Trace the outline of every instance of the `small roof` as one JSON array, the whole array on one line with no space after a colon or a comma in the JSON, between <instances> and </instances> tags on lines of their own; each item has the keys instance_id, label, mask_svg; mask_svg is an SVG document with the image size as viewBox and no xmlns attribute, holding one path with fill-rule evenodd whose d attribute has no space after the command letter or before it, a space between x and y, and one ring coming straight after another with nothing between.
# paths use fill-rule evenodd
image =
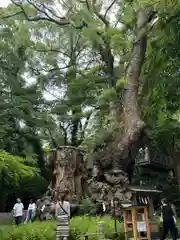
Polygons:
<instances>
[{"instance_id":1,"label":"small roof","mask_svg":"<svg viewBox=\"0 0 180 240\"><path fill-rule=\"evenodd\" d=\"M147 193L145 192L150 193L161 193L162 191L156 189L151 187L137 186L129 186L129 188L128 186L129 190L136 192L144 192Z\"/></svg>"},{"instance_id":2,"label":"small roof","mask_svg":"<svg viewBox=\"0 0 180 240\"><path fill-rule=\"evenodd\" d=\"M136 205L130 205L132 206L124 207L123 211L124 210L130 210L135 208L136 209L140 209L138 210L142 209L147 208L147 205L140 205L142 206Z\"/></svg>"},{"instance_id":3,"label":"small roof","mask_svg":"<svg viewBox=\"0 0 180 240\"><path fill-rule=\"evenodd\" d=\"M124 208L131 207L132 205L132 203L123 203L120 205Z\"/></svg>"}]
</instances>

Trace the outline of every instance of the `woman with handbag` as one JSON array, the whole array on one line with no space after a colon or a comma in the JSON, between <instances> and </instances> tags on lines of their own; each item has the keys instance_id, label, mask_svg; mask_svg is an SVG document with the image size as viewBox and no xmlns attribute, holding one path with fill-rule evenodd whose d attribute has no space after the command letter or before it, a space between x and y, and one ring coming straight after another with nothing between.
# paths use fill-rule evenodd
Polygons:
<instances>
[{"instance_id":1,"label":"woman with handbag","mask_svg":"<svg viewBox=\"0 0 180 240\"><path fill-rule=\"evenodd\" d=\"M69 227L70 209L70 204L67 200L66 202L65 199L67 195L67 191L59 191L59 198L56 204L55 214L57 221L56 238L56 240L67 240L69 235Z\"/></svg>"}]
</instances>

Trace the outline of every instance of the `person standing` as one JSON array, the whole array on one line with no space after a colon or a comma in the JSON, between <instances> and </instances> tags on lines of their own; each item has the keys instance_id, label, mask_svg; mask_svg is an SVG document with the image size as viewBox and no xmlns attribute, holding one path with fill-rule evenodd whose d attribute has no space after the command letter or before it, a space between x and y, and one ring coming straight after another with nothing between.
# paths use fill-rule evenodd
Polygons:
<instances>
[{"instance_id":1,"label":"person standing","mask_svg":"<svg viewBox=\"0 0 180 240\"><path fill-rule=\"evenodd\" d=\"M28 207L26 221L25 219L25 223L29 222L27 221L31 222L35 216L36 206L36 205L32 199L31 199Z\"/></svg>"},{"instance_id":2,"label":"person standing","mask_svg":"<svg viewBox=\"0 0 180 240\"><path fill-rule=\"evenodd\" d=\"M161 218L163 225L163 233L161 239L162 240L164 240L169 232L169 230L172 236L173 240L177 240L177 236L176 221L176 214L174 210L170 204L168 203L167 199L164 199L160 202L162 203L161 210Z\"/></svg>"},{"instance_id":3,"label":"person standing","mask_svg":"<svg viewBox=\"0 0 180 240\"><path fill-rule=\"evenodd\" d=\"M69 227L70 209L70 204L67 200L66 202L65 199L67 195L67 191L63 191L59 192L59 198L56 204L55 213L55 214L57 221L56 238L56 240L67 240L67 239L69 235Z\"/></svg>"},{"instance_id":4,"label":"person standing","mask_svg":"<svg viewBox=\"0 0 180 240\"><path fill-rule=\"evenodd\" d=\"M24 214L24 207L23 203L22 203L20 198L17 198L17 202L14 206L13 209L13 213L15 221L15 223L18 227L21 223L23 214Z\"/></svg>"}]
</instances>

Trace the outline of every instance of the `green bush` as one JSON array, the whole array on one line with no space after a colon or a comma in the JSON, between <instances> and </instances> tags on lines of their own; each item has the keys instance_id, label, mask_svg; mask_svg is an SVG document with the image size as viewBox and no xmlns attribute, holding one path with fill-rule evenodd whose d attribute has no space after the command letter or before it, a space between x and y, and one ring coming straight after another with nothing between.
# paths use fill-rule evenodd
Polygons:
<instances>
[{"instance_id":1,"label":"green bush","mask_svg":"<svg viewBox=\"0 0 180 240\"><path fill-rule=\"evenodd\" d=\"M81 215L87 214L85 215L95 215L96 210L96 206L92 201L90 198L84 198L86 199L82 199L80 202L80 206L79 213Z\"/></svg>"},{"instance_id":2,"label":"green bush","mask_svg":"<svg viewBox=\"0 0 180 240\"><path fill-rule=\"evenodd\" d=\"M12 195L16 192L16 189L21 187L21 193L22 191L22 187L20 186L20 182L25 179L32 179L35 177L39 179L40 177L39 172L32 160L33 166L27 166L25 163L23 158L17 156L13 156L0 150L0 201L0 211L4 211L7 204Z\"/></svg>"},{"instance_id":3,"label":"green bush","mask_svg":"<svg viewBox=\"0 0 180 240\"><path fill-rule=\"evenodd\" d=\"M29 224L23 225L19 227L11 226L6 226L0 227L0 239L3 240L51 240L55 239L55 235L56 223L52 221L46 222L48 221L43 221L45 222L35 222L31 224ZM76 217L72 219L71 218L70 231L70 240L80 240L85 234L90 233L96 233L98 229L97 228L98 222L102 220L105 224L105 230L108 238L110 239L114 239L117 237L112 234L114 231L114 222L112 219L108 218L83 217ZM118 230L119 234L118 239L124 239L123 228L123 224L118 223ZM97 237L90 237L91 240L93 240L97 239Z\"/></svg>"}]
</instances>

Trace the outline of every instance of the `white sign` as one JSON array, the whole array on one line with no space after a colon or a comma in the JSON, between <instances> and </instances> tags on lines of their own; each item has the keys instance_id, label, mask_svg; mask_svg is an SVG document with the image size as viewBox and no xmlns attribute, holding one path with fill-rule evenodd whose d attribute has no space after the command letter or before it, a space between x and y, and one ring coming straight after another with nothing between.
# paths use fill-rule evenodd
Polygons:
<instances>
[{"instance_id":1,"label":"white sign","mask_svg":"<svg viewBox=\"0 0 180 240\"><path fill-rule=\"evenodd\" d=\"M137 222L137 231L140 232L146 232L146 226L145 222Z\"/></svg>"}]
</instances>

